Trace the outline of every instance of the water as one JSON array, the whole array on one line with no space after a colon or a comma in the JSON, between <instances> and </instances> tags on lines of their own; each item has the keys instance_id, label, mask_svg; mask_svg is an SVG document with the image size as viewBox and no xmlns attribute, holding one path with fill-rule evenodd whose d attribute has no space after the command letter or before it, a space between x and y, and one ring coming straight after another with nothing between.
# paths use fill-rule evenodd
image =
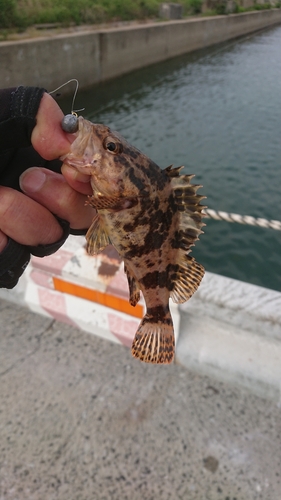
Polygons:
<instances>
[{"instance_id":1,"label":"water","mask_svg":"<svg viewBox=\"0 0 281 500\"><path fill-rule=\"evenodd\" d=\"M280 47L281 39L281 26L237 40L182 56L135 72L83 92L79 92L76 107L87 107L83 115L95 122L104 123L123 134L129 141L144 152L163 168L169 165L185 165L185 172L197 174L194 182L204 184L200 194L206 194L209 208L270 219L281 220L280 195L281 180L280 167L281 95L280 91L281 71ZM273 289L281 290L281 276L280 253L281 235L279 231L206 220L205 232L193 251L193 255L209 271ZM70 106L68 101L63 107L69 112Z\"/></svg>"}]
</instances>

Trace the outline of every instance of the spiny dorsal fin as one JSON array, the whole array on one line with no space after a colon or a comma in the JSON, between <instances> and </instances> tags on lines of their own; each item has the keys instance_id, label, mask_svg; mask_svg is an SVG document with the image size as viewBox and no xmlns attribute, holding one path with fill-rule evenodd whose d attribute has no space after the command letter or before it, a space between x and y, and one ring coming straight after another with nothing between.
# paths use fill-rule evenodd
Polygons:
<instances>
[{"instance_id":1,"label":"spiny dorsal fin","mask_svg":"<svg viewBox=\"0 0 281 500\"><path fill-rule=\"evenodd\" d=\"M205 225L202 221L203 216L202 211L206 206L200 204L201 201L207 197L197 194L197 190L203 186L189 183L194 176L195 175L183 175L171 179L172 188L174 195L174 199L177 207L182 216L180 222L180 229L185 232L190 228L192 228L198 231L197 237L193 238L195 242L198 238L198 234L202 233L201 228Z\"/></svg>"},{"instance_id":2,"label":"spiny dorsal fin","mask_svg":"<svg viewBox=\"0 0 281 500\"><path fill-rule=\"evenodd\" d=\"M169 166L164 169L164 170L166 173L170 178L174 177L178 177L180 173L180 172L184 167L185 166L181 166L173 168L173 165L169 165Z\"/></svg>"},{"instance_id":3,"label":"spiny dorsal fin","mask_svg":"<svg viewBox=\"0 0 281 500\"><path fill-rule=\"evenodd\" d=\"M86 236L87 244L87 251L90 255L94 255L98 253L111 243L109 236L101 224L100 217L98 213L94 218L90 227L87 232Z\"/></svg>"},{"instance_id":4,"label":"spiny dorsal fin","mask_svg":"<svg viewBox=\"0 0 281 500\"><path fill-rule=\"evenodd\" d=\"M174 195L174 200L179 213L179 230L175 232L172 247L178 249L176 261L173 271L170 276L173 286L170 295L173 301L177 303L182 303L189 299L197 289L204 275L204 268L188 255L192 247L202 232L202 227L205 225L202 220L204 215L202 211L205 207L199 203L206 197L197 194L197 190L203 186L199 185L194 185L190 182L194 175L173 176L171 182Z\"/></svg>"}]
</instances>

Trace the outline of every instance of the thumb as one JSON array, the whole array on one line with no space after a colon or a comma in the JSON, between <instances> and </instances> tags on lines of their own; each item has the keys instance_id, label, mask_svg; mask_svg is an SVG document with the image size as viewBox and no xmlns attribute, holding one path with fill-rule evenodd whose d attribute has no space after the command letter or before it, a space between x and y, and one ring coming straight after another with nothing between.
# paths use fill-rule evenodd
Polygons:
<instances>
[{"instance_id":1,"label":"thumb","mask_svg":"<svg viewBox=\"0 0 281 500\"><path fill-rule=\"evenodd\" d=\"M20 178L20 186L23 192L59 217L69 222L72 229L88 228L90 225L95 212L89 205L85 206L85 201L87 200L87 196L78 192L69 185L61 174L56 173L43 168L31 167L22 174Z\"/></svg>"},{"instance_id":2,"label":"thumb","mask_svg":"<svg viewBox=\"0 0 281 500\"><path fill-rule=\"evenodd\" d=\"M42 98L36 118L37 123L32 132L31 138L31 142L35 150L46 160L53 160L69 152L71 142L75 139L73 135L64 132L61 127L61 121L63 118L63 113L55 101L49 94L45 93Z\"/></svg>"}]
</instances>

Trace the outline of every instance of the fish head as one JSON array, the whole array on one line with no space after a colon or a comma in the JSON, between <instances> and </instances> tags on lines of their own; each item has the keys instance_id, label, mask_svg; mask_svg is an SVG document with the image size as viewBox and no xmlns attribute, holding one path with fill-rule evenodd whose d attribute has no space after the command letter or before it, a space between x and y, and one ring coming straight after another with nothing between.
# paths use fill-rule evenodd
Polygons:
<instances>
[{"instance_id":1,"label":"fish head","mask_svg":"<svg viewBox=\"0 0 281 500\"><path fill-rule=\"evenodd\" d=\"M78 123L78 130L76 139L72 144L69 153L61 158L65 163L75 168L80 172L91 176L91 184L94 192L104 196L125 197L141 196L149 191L151 187L147 173L151 160L142 153L128 143L121 135L102 124L95 124L79 116Z\"/></svg>"}]
</instances>

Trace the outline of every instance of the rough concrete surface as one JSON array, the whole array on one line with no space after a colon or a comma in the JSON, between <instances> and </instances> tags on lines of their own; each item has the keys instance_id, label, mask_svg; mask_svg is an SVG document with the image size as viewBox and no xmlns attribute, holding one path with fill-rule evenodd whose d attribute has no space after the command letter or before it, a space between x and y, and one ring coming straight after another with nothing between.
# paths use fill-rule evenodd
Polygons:
<instances>
[{"instance_id":1,"label":"rough concrete surface","mask_svg":"<svg viewBox=\"0 0 281 500\"><path fill-rule=\"evenodd\" d=\"M180 366L149 366L136 361L132 358L129 350L50 319L35 315L22 307L0 300L0 500L252 500L256 499L275 500L281 498L281 410L275 404L252 395L245 391L194 373Z\"/></svg>"}]
</instances>

